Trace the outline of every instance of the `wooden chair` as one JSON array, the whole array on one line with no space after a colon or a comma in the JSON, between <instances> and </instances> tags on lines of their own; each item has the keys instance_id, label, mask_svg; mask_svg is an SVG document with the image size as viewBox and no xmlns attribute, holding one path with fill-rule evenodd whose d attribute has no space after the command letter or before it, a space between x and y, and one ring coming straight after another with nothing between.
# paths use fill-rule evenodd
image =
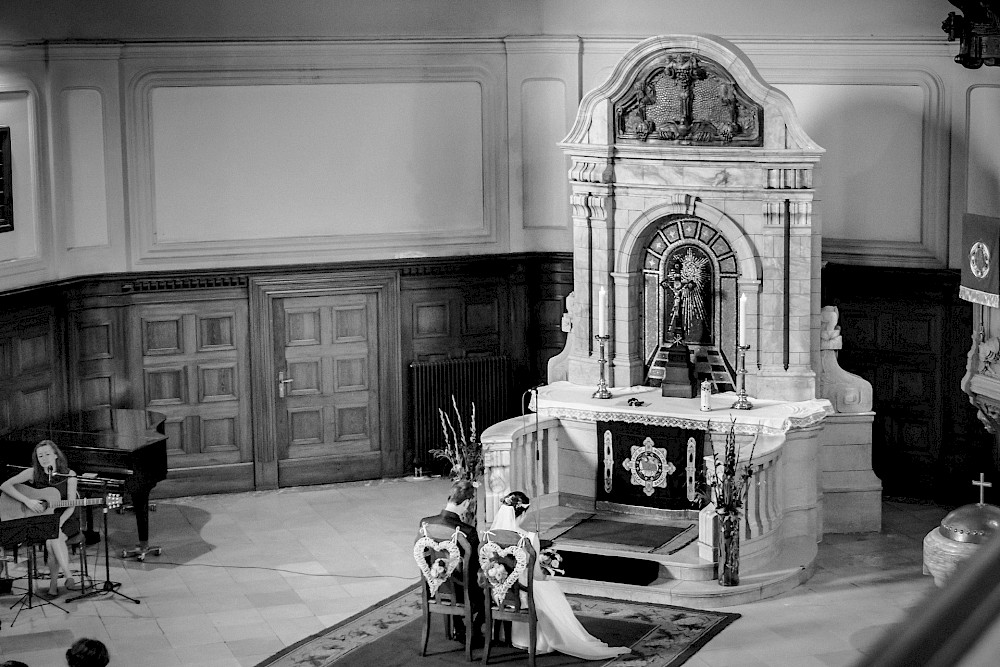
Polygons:
<instances>
[{"instance_id":1,"label":"wooden chair","mask_svg":"<svg viewBox=\"0 0 1000 667\"><path fill-rule=\"evenodd\" d=\"M422 604L423 628L420 655L425 656L429 638L431 614L444 615L446 635L451 640L454 636L453 617L463 617L465 628L465 651L467 660L472 661L473 609L468 591L470 585L477 585L468 579L469 566L472 550L466 537L460 530L443 525L424 523L414 544L414 558L422 575Z\"/></svg>"},{"instance_id":2,"label":"wooden chair","mask_svg":"<svg viewBox=\"0 0 1000 667\"><path fill-rule=\"evenodd\" d=\"M486 540L479 547L480 568L486 582L485 627L490 631L485 644L483 660L485 665L489 659L491 641L498 638L500 623L503 622L508 642L510 639L510 622L527 622L529 631L528 660L529 667L535 667L535 660L537 637L537 617L533 595L533 576L536 554L528 538L512 531L496 530L485 533ZM496 566L502 567L506 575L500 578L504 580L501 584L495 575L491 577L491 570L496 574ZM520 581L522 573L526 578L524 584Z\"/></svg>"}]
</instances>

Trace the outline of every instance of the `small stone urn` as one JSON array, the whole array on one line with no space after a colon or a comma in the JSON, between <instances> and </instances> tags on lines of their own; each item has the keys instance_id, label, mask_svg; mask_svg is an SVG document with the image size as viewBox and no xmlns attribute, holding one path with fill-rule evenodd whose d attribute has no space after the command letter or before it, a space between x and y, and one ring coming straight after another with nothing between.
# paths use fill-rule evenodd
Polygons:
<instances>
[{"instance_id":1,"label":"small stone urn","mask_svg":"<svg viewBox=\"0 0 1000 667\"><path fill-rule=\"evenodd\" d=\"M941 522L940 526L930 531L923 540L923 573L932 575L937 586L941 587L962 561L968 558L980 548L983 543L1000 530L1000 507L982 503L961 506L948 514Z\"/></svg>"}]
</instances>

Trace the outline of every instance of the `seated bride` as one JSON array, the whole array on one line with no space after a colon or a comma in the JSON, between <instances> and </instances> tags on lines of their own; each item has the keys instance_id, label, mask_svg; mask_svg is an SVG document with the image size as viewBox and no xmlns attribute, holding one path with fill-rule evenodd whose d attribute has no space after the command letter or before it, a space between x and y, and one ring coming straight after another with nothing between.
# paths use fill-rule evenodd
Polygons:
<instances>
[{"instance_id":1,"label":"seated bride","mask_svg":"<svg viewBox=\"0 0 1000 667\"><path fill-rule=\"evenodd\" d=\"M536 559L533 578L533 594L537 615L536 653L558 652L586 660L606 659L631 652L628 647L612 647L588 633L576 617L557 581L546 575ZM536 553L541 550L537 533L522 530L521 525L529 506L529 498L521 491L514 491L504 497L490 530L504 530L516 532L529 540ZM528 623L513 622L511 642L515 647L526 649L528 645ZM527 572L521 575L521 583L527 585Z\"/></svg>"}]
</instances>

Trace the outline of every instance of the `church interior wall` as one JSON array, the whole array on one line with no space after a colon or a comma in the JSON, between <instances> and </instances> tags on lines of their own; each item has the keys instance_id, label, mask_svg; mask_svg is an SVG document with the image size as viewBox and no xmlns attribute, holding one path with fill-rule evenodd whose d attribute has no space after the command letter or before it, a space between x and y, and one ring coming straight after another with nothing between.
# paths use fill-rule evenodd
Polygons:
<instances>
[{"instance_id":1,"label":"church interior wall","mask_svg":"<svg viewBox=\"0 0 1000 667\"><path fill-rule=\"evenodd\" d=\"M5 3L0 9L0 123L13 129L15 231L0 234L0 290L10 293L106 275L182 277L218 269L330 267L361 261L404 264L435 259L548 253L558 261L574 248L566 158L556 145L570 128L581 96L607 79L621 56L644 37L660 33L714 33L729 39L748 55L764 79L790 96L807 133L827 150L816 178L816 258L847 266L878 266L919 271L952 271L961 265L961 220L965 211L997 216L1000 205L1000 140L994 130L1000 78L997 68L967 70L952 61L958 44L947 42L940 25L950 7L939 0L860 2L692 3L500 0L489 4L436 0L413 9L388 0L322 3L290 12L286 3L256 0L236 13L219 12L195 0L154 3L107 2L95 11L68 0L46 3ZM557 323L567 288L563 275L524 288L525 308ZM554 324L527 353L537 368L561 345L562 334Z\"/></svg>"},{"instance_id":2,"label":"church interior wall","mask_svg":"<svg viewBox=\"0 0 1000 667\"><path fill-rule=\"evenodd\" d=\"M406 31L389 19L385 3L326 16L283 17L261 34L270 5L261 1L257 28L240 18L212 15L199 33L193 28L196 9L167 21L160 10L97 21L64 2L73 27L20 6L6 9L1 87L10 99L3 120L16 128L19 177L14 244L3 244L0 288L105 271L150 270L531 251L569 251L571 234L565 159L555 146L569 126L579 98L606 78L621 55L659 23L671 31L715 32L729 38L748 54L764 78L790 96L807 131L827 150L815 187L827 260L920 267L956 266L962 212L986 212L998 205L996 138L989 120L1000 80L990 67L972 73L951 62L956 46L944 40L939 3L891 3L863 12L867 33L845 7L787 11L780 21L772 8L656 9L644 2L587 12L560 2L508 2L503 19L496 8L447 13L448 2L435 3L440 26L433 39L421 13ZM291 26L325 26L328 40L303 32L289 40ZM375 19L387 21L381 36L361 29ZM816 22L814 11L829 14L829 21Z\"/></svg>"}]
</instances>

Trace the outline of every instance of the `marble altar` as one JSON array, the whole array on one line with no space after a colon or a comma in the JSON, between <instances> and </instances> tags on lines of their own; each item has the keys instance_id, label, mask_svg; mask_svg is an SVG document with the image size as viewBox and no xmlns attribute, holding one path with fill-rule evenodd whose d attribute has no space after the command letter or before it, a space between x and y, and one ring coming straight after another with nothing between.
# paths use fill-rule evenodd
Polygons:
<instances>
[{"instance_id":1,"label":"marble altar","mask_svg":"<svg viewBox=\"0 0 1000 667\"><path fill-rule=\"evenodd\" d=\"M555 505L592 510L601 458L595 423L612 421L705 430L707 445L719 452L731 427L754 472L745 506L746 536L741 547L741 567L749 571L791 562L806 577L825 525L840 531L879 530L881 485L871 470L871 389L861 378L839 370L830 331L821 346L820 270L821 229L814 205L813 173L824 151L804 131L786 94L764 82L746 55L724 39L703 35L665 35L642 40L624 56L606 81L583 97L572 129L560 145L572 164L569 174L574 232L574 288L563 324L569 335L565 351L549 363L550 383L536 390L532 415L498 424L482 433L487 455L485 518L490 520L499 496L516 487L539 499L538 506ZM696 382L712 385L711 411L703 412L698 399L662 397L655 365L663 350L678 343L689 348ZM700 510L697 560L712 565L716 554L712 505ZM733 380L740 350L746 350L746 387L754 409L734 410ZM606 376L611 398L593 398L595 387ZM824 503L827 490L835 502Z\"/></svg>"}]
</instances>

